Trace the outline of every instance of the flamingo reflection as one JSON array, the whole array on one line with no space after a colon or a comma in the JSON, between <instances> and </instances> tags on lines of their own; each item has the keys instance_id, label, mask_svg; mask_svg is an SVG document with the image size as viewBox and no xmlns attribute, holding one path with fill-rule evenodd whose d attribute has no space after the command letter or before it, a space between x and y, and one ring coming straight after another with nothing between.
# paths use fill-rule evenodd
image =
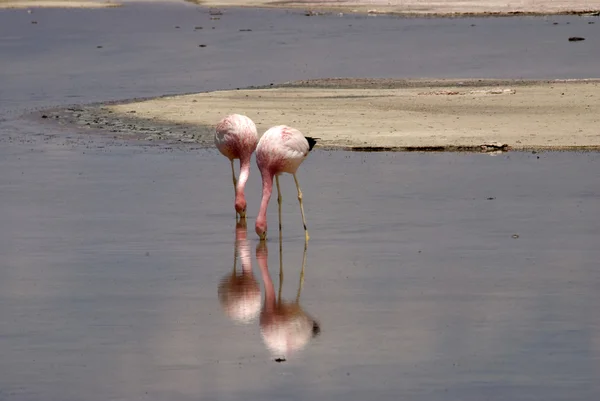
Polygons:
<instances>
[{"instance_id":1,"label":"flamingo reflection","mask_svg":"<svg viewBox=\"0 0 600 401\"><path fill-rule=\"evenodd\" d=\"M265 301L260 316L261 335L265 344L271 353L278 356L277 362L285 361L288 356L304 348L310 340L320 333L320 324L306 313L301 307L299 302L304 280L304 273L306 260L307 246L305 242L302 266L297 294L295 301L286 301L281 298L283 279L283 267L281 233L279 238L280 256L280 270L279 291L277 295L268 269L268 251L266 241L261 241L258 245L256 251L257 260L261 273L265 289Z\"/></svg>"},{"instance_id":2,"label":"flamingo reflection","mask_svg":"<svg viewBox=\"0 0 600 401\"><path fill-rule=\"evenodd\" d=\"M234 257L233 272L225 276L221 281L218 290L219 300L226 314L233 320L237 322L247 324L251 322L259 315L261 307L261 293L259 283L255 278L252 271L251 255L250 248L247 237L247 229L245 219L241 219L236 224L236 237L234 249ZM238 252L241 262L242 270L240 275L237 271L237 256Z\"/></svg>"}]
</instances>

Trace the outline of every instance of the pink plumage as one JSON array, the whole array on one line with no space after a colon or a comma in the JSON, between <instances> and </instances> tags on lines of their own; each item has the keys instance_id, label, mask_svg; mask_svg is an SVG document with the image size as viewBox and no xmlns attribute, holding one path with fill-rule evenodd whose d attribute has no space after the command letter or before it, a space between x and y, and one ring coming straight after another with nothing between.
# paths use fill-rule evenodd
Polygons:
<instances>
[{"instance_id":1,"label":"pink plumage","mask_svg":"<svg viewBox=\"0 0 600 401\"><path fill-rule=\"evenodd\" d=\"M264 133L260 140L256 149L256 156L257 164L262 176L263 187L261 204L255 227L257 233L262 240L266 239L267 225L266 212L272 191L273 177L275 177L278 191L279 215L281 226L281 194L279 185L278 176L283 173L289 173L293 175L298 191L298 195L305 232L305 239L309 239L302 202L302 194L296 176L296 171L308 155L310 150L314 147L316 140L305 136L297 129L283 125L270 128Z\"/></svg>"},{"instance_id":2,"label":"pink plumage","mask_svg":"<svg viewBox=\"0 0 600 401\"><path fill-rule=\"evenodd\" d=\"M256 127L253 121L246 116L237 114L231 114L222 119L216 126L214 142L216 146L222 154L230 159L235 193L235 207L236 213L242 217L246 217L246 203L244 189L249 176L251 155L255 151L258 141L258 136ZM236 181L234 166L234 159L240 159L240 170L239 179Z\"/></svg>"}]
</instances>

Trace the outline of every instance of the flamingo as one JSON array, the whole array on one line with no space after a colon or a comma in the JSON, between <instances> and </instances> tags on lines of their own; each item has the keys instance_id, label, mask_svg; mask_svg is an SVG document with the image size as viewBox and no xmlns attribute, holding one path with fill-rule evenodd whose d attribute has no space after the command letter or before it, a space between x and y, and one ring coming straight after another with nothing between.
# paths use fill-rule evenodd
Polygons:
<instances>
[{"instance_id":1,"label":"flamingo","mask_svg":"<svg viewBox=\"0 0 600 401\"><path fill-rule=\"evenodd\" d=\"M268 205L272 192L273 177L275 177L278 193L279 215L279 227L281 233L281 209L282 199L279 181L279 175L286 173L292 174L297 188L298 198L300 206L306 242L309 238L302 200L303 196L296 175L297 170L313 148L318 138L305 137L299 130L285 125L280 125L268 129L259 140L256 150L256 156L257 164L262 176L262 196L260 208L255 225L255 229L261 240L266 240L267 230L267 219L266 214Z\"/></svg>"},{"instance_id":2,"label":"flamingo","mask_svg":"<svg viewBox=\"0 0 600 401\"><path fill-rule=\"evenodd\" d=\"M253 121L246 116L238 114L232 114L223 118L216 126L214 142L219 151L230 160L235 194L235 201L236 219L238 214L242 218L246 218L246 201L244 193L245 186L249 176L251 155L255 151L258 141L258 136L256 127ZM234 165L234 159L240 159L240 170L239 179L236 180Z\"/></svg>"}]
</instances>

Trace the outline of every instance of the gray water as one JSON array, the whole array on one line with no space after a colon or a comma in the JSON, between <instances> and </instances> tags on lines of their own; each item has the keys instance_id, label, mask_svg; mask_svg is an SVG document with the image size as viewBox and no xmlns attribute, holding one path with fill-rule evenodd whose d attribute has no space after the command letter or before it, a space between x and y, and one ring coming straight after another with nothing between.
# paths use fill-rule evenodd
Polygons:
<instances>
[{"instance_id":1,"label":"gray water","mask_svg":"<svg viewBox=\"0 0 600 401\"><path fill-rule=\"evenodd\" d=\"M218 20L210 20L206 10L189 6L151 6L103 10L70 10L0 11L0 133L0 400L312 400L596 400L600 391L599 270L600 249L598 153L509 153L494 157L476 154L367 153L313 151L299 171L310 234L300 306L319 325L321 333L278 364L261 336L260 318L243 325L226 316L217 289L233 268L236 231L228 161L214 150L117 141L18 118L22 112L41 107L188 91L217 89L320 76L592 77L599 53L594 40L572 44L563 37L599 28L575 17L447 20L400 19L385 17L304 17L301 12L229 10ZM283 300L295 300L304 253L304 236L292 178L283 176ZM260 201L260 176L254 163L247 189L249 212L247 246L255 279L264 295L263 272L256 261L258 240L252 228ZM279 245L277 239L277 204L273 199L269 211L268 269L277 292L279 285ZM414 50L410 58L397 49ZM462 52L456 57L444 44Z\"/></svg>"}]
</instances>

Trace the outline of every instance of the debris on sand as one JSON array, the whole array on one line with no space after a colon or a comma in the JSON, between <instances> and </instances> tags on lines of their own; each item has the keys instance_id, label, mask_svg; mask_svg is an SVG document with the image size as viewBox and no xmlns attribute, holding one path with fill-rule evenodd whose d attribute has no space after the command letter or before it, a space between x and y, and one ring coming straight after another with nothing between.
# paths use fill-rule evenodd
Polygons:
<instances>
[{"instance_id":1,"label":"debris on sand","mask_svg":"<svg viewBox=\"0 0 600 401\"><path fill-rule=\"evenodd\" d=\"M480 145L482 152L491 152L504 151L508 151L509 149L509 145L496 141L491 141Z\"/></svg>"},{"instance_id":2,"label":"debris on sand","mask_svg":"<svg viewBox=\"0 0 600 401\"><path fill-rule=\"evenodd\" d=\"M569 37L569 39L568 39L570 42L583 41L586 39L582 37L577 37L573 36L575 37Z\"/></svg>"},{"instance_id":3,"label":"debris on sand","mask_svg":"<svg viewBox=\"0 0 600 401\"><path fill-rule=\"evenodd\" d=\"M485 95L492 94L516 94L516 90L508 88L493 88L495 89L476 90L466 91L446 90L442 90L427 92L421 92L417 94L421 95L470 95L481 94Z\"/></svg>"}]
</instances>

